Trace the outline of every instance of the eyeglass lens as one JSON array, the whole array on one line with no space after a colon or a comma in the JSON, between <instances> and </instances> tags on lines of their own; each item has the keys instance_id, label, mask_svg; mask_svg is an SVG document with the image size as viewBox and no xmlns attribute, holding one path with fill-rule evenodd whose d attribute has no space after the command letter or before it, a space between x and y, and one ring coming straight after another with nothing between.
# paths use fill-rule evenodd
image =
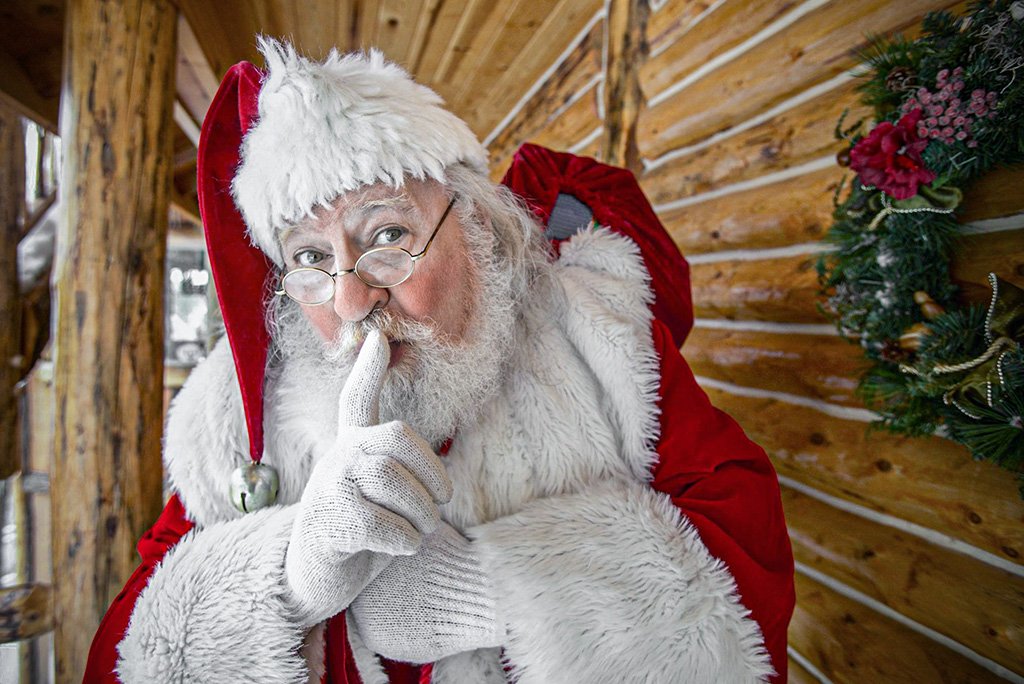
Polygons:
<instances>
[{"instance_id":1,"label":"eyeglass lens","mask_svg":"<svg viewBox=\"0 0 1024 684\"><path fill-rule=\"evenodd\" d=\"M410 254L402 249L390 248L383 248L364 253L355 264L355 274L366 284L377 287L392 287L403 282L411 275L414 263ZM291 271L283 279L282 286L288 296L303 304L320 304L332 298L334 293L334 278L328 273L318 269L310 268Z\"/></svg>"}]
</instances>

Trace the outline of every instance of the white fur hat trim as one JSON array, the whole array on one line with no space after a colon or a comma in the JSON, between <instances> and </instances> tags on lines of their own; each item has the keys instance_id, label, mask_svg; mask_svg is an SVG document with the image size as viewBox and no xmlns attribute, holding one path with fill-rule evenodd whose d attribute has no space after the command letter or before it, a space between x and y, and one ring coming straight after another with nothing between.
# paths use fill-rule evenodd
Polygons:
<instances>
[{"instance_id":1,"label":"white fur hat trim","mask_svg":"<svg viewBox=\"0 0 1024 684\"><path fill-rule=\"evenodd\" d=\"M284 265L277 231L309 215L316 206L329 204L341 194L379 181L399 187L406 177L444 181L444 168L462 161L486 174L487 152L464 122L442 107L443 101L434 91L413 81L401 67L387 61L379 51L341 55L333 50L322 64L298 55L292 45L261 37L258 45L266 61L267 72L259 94L258 117L243 139L239 165L232 184L233 197L245 220L252 240L279 265Z\"/></svg>"}]
</instances>

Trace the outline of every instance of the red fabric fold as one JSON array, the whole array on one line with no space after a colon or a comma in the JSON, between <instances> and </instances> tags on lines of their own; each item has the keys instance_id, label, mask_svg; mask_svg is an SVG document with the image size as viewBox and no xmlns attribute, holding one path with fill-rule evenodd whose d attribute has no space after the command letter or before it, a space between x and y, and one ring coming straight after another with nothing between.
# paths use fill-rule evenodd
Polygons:
<instances>
[{"instance_id":1,"label":"red fabric fold","mask_svg":"<svg viewBox=\"0 0 1024 684\"><path fill-rule=\"evenodd\" d=\"M794 565L776 473L763 449L748 439L734 419L712 406L676 347L669 330L659 321L654 321L654 344L661 360L661 434L657 449L659 461L653 469L653 488L668 495L695 528L711 555L723 561L735 579L740 599L760 627L777 676L773 681L785 683L787 673L786 634L796 601L793 581Z\"/></svg>"}]
</instances>

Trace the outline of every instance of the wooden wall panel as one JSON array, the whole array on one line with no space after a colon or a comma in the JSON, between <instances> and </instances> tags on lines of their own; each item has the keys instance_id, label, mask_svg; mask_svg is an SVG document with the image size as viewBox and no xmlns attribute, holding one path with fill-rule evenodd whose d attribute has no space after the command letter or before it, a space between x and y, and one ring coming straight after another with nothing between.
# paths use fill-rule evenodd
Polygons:
<instances>
[{"instance_id":1,"label":"wooden wall panel","mask_svg":"<svg viewBox=\"0 0 1024 684\"><path fill-rule=\"evenodd\" d=\"M987 174L965 189L964 202L960 210L961 221L967 222L1015 214L1024 210L1024 165L995 169Z\"/></svg>"},{"instance_id":2,"label":"wooden wall panel","mask_svg":"<svg viewBox=\"0 0 1024 684\"><path fill-rule=\"evenodd\" d=\"M765 448L779 473L824 492L948 535L1020 565L1024 547L1024 508L1014 475L991 464L973 461L965 448L938 437L915 439L870 429L867 423L832 417L814 409L767 399L745 397L706 387L713 404L735 417L751 437Z\"/></svg>"},{"instance_id":3,"label":"wooden wall panel","mask_svg":"<svg viewBox=\"0 0 1024 684\"><path fill-rule=\"evenodd\" d=\"M1024 229L994 233L964 236L959 253L952 263L952 276L963 288L965 298L971 301L987 303L991 291L988 285L987 274L991 271L1020 288L1024 288Z\"/></svg>"},{"instance_id":4,"label":"wooden wall panel","mask_svg":"<svg viewBox=\"0 0 1024 684\"><path fill-rule=\"evenodd\" d=\"M827 323L826 319L815 307L820 300L818 278L815 267L818 257L815 253L796 256L753 260L730 260L690 265L694 309L697 317L778 321L794 323Z\"/></svg>"},{"instance_id":5,"label":"wooden wall panel","mask_svg":"<svg viewBox=\"0 0 1024 684\"><path fill-rule=\"evenodd\" d=\"M714 199L659 213L659 217L685 255L723 250L767 248L821 240L831 223L832 207L831 200L842 178L838 170L829 168L780 182L734 193Z\"/></svg>"},{"instance_id":6,"label":"wooden wall panel","mask_svg":"<svg viewBox=\"0 0 1024 684\"><path fill-rule=\"evenodd\" d=\"M797 606L790 628L790 643L802 654L809 659L835 684L877 682L917 684L921 682L948 683L990 683L997 679L994 674L974 662L901 624L831 590L822 584L798 573L796 585Z\"/></svg>"},{"instance_id":7,"label":"wooden wall panel","mask_svg":"<svg viewBox=\"0 0 1024 684\"><path fill-rule=\"evenodd\" d=\"M642 87L648 97L656 95L715 57L755 34L780 16L793 9L795 3L791 0L727 0L705 13L700 23L692 29L681 33L662 51L645 62L639 70ZM660 26L648 33L649 37L658 43L666 39ZM701 3L689 3L692 7Z\"/></svg>"},{"instance_id":8,"label":"wooden wall panel","mask_svg":"<svg viewBox=\"0 0 1024 684\"><path fill-rule=\"evenodd\" d=\"M695 374L744 386L789 393L841 405L862 407L862 403L854 394L859 374L867 366L859 347L837 336L793 334L776 334L761 332L695 327L682 347L682 353Z\"/></svg>"},{"instance_id":9,"label":"wooden wall panel","mask_svg":"<svg viewBox=\"0 0 1024 684\"><path fill-rule=\"evenodd\" d=\"M647 26L647 40L651 53L655 54L669 47L682 36L694 28L694 24L706 11L712 3L710 0L666 0L656 9L651 11Z\"/></svg>"},{"instance_id":10,"label":"wooden wall panel","mask_svg":"<svg viewBox=\"0 0 1024 684\"><path fill-rule=\"evenodd\" d=\"M783 488L783 503L796 560L886 605L913 620L962 643L974 651L1018 673L1024 673L1024 630L1021 625L1021 606L1024 602L1024 578L960 553L948 550L900 530L880 525L837 509L791 489Z\"/></svg>"},{"instance_id":11,"label":"wooden wall panel","mask_svg":"<svg viewBox=\"0 0 1024 684\"><path fill-rule=\"evenodd\" d=\"M777 172L836 153L848 145L834 137L836 122L845 110L849 110L848 121L852 122L867 114L867 109L858 103L856 83L851 82L718 143L657 166L644 174L641 183L653 203L661 203L710 191L732 184ZM842 168L835 166L833 172L837 177L841 175Z\"/></svg>"},{"instance_id":12,"label":"wooden wall panel","mask_svg":"<svg viewBox=\"0 0 1024 684\"><path fill-rule=\"evenodd\" d=\"M766 40L692 85L644 112L640 122L641 135L638 141L642 155L651 158L691 143L741 122L811 86L855 66L855 52L868 46L867 34L897 31L915 24L924 13L938 8L936 0L907 0L898 4L881 0L835 0L801 18L786 30Z\"/></svg>"}]
</instances>

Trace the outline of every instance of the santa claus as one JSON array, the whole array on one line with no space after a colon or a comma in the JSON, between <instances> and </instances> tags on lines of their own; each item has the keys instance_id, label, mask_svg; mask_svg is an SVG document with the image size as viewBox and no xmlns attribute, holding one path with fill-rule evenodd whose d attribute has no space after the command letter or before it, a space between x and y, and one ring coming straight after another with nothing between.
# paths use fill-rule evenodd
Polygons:
<instances>
[{"instance_id":1,"label":"santa claus","mask_svg":"<svg viewBox=\"0 0 1024 684\"><path fill-rule=\"evenodd\" d=\"M793 564L774 472L763 451L709 403L677 351L690 321L685 265L628 173L532 146L522 150L506 180L518 194L487 179L485 150L462 121L442 108L439 97L375 52L309 61L284 44L262 39L265 73L244 62L229 71L206 119L199 154L201 207L228 335L189 379L171 407L163 455L173 495L157 525L139 542L143 563L109 611L94 641L85 681L158 682L610 682L750 682L786 678L785 632L793 606ZM554 248L540 221L573 228Z\"/></svg>"}]
</instances>

